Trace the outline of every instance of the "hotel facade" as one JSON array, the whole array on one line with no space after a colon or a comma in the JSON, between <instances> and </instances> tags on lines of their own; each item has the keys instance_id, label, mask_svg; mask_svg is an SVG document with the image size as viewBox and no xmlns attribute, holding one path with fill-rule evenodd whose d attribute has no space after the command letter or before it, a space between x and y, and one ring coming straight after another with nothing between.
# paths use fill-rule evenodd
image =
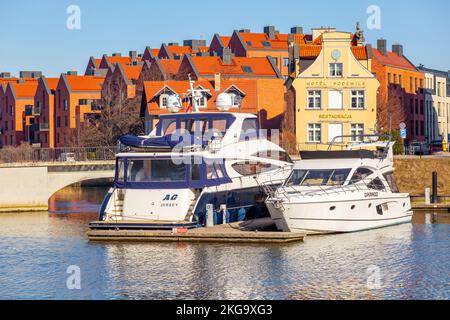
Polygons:
<instances>
[{"instance_id":1,"label":"hotel facade","mask_svg":"<svg viewBox=\"0 0 450 320\"><path fill-rule=\"evenodd\" d=\"M344 139L338 139L334 142L346 144L360 140L362 134L371 134L376 130L377 114L377 91L380 85L377 79L370 71L370 49L355 41L353 33L325 31L321 35L321 48L309 48L321 50L317 57L309 62L302 61L301 57L295 62L296 68L295 77L291 85L295 91L295 120L297 148L301 150L326 150L328 143L338 136L352 136ZM354 53L364 51L364 55L358 59ZM305 47L300 46L300 52L309 50Z\"/></svg>"}]
</instances>

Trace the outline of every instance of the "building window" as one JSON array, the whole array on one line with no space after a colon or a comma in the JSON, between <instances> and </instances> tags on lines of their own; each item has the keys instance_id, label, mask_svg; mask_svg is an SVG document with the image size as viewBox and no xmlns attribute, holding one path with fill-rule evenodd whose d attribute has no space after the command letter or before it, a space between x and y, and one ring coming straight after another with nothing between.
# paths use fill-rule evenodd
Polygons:
<instances>
[{"instance_id":1,"label":"building window","mask_svg":"<svg viewBox=\"0 0 450 320\"><path fill-rule=\"evenodd\" d=\"M397 82L397 76L395 73L393 76L394 81L393 79L394 84L398 83Z\"/></svg>"},{"instance_id":2,"label":"building window","mask_svg":"<svg viewBox=\"0 0 450 320\"><path fill-rule=\"evenodd\" d=\"M242 97L237 91L233 90L231 91L230 91L227 93L231 95L233 107L239 108L242 102Z\"/></svg>"},{"instance_id":3,"label":"building window","mask_svg":"<svg viewBox=\"0 0 450 320\"><path fill-rule=\"evenodd\" d=\"M263 46L269 48L267 47L271 47L271 43L268 41L263 41L261 42Z\"/></svg>"},{"instance_id":4,"label":"building window","mask_svg":"<svg viewBox=\"0 0 450 320\"><path fill-rule=\"evenodd\" d=\"M60 128L61 126L61 119L58 115L57 120L57 128Z\"/></svg>"},{"instance_id":5,"label":"building window","mask_svg":"<svg viewBox=\"0 0 450 320\"><path fill-rule=\"evenodd\" d=\"M322 140L321 128L321 124L319 123L314 123L312 124L308 124L308 142L313 143L320 143Z\"/></svg>"},{"instance_id":6,"label":"building window","mask_svg":"<svg viewBox=\"0 0 450 320\"><path fill-rule=\"evenodd\" d=\"M284 58L283 61L284 66L288 67L289 65L290 67L290 62L289 58Z\"/></svg>"},{"instance_id":7,"label":"building window","mask_svg":"<svg viewBox=\"0 0 450 320\"><path fill-rule=\"evenodd\" d=\"M321 91L319 90L308 90L308 109L321 109Z\"/></svg>"},{"instance_id":8,"label":"building window","mask_svg":"<svg viewBox=\"0 0 450 320\"><path fill-rule=\"evenodd\" d=\"M161 94L159 98L159 104L161 109L166 109L168 105L168 101L169 95L167 94Z\"/></svg>"},{"instance_id":9,"label":"building window","mask_svg":"<svg viewBox=\"0 0 450 320\"><path fill-rule=\"evenodd\" d=\"M329 90L328 93L328 109L332 109L341 110L343 107L343 95L342 91L334 90Z\"/></svg>"},{"instance_id":10,"label":"building window","mask_svg":"<svg viewBox=\"0 0 450 320\"><path fill-rule=\"evenodd\" d=\"M351 93L351 108L354 109L365 109L365 94L364 90L352 90Z\"/></svg>"},{"instance_id":11,"label":"building window","mask_svg":"<svg viewBox=\"0 0 450 320\"><path fill-rule=\"evenodd\" d=\"M391 84L392 82L391 75L392 74L388 73L388 84Z\"/></svg>"},{"instance_id":12,"label":"building window","mask_svg":"<svg viewBox=\"0 0 450 320\"><path fill-rule=\"evenodd\" d=\"M330 63L329 67L330 69L330 76L333 77L342 77L343 75L343 64L341 63Z\"/></svg>"},{"instance_id":13,"label":"building window","mask_svg":"<svg viewBox=\"0 0 450 320\"><path fill-rule=\"evenodd\" d=\"M420 100L420 114L423 115L424 115L424 100Z\"/></svg>"},{"instance_id":14,"label":"building window","mask_svg":"<svg viewBox=\"0 0 450 320\"><path fill-rule=\"evenodd\" d=\"M364 129L364 124L351 124L350 132L351 138L351 142L361 142L363 141Z\"/></svg>"}]
</instances>

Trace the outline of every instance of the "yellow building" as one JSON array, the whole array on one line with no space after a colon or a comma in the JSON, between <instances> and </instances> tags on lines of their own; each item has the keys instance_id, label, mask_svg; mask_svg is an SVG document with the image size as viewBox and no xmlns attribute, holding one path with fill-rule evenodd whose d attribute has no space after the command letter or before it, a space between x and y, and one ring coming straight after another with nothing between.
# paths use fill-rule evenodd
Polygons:
<instances>
[{"instance_id":1,"label":"yellow building","mask_svg":"<svg viewBox=\"0 0 450 320\"><path fill-rule=\"evenodd\" d=\"M370 72L371 66L371 48L362 44L363 39L361 31L354 34L324 29L311 44L299 45L298 55L295 59L296 75L291 86L295 89L296 100L296 136L297 148L301 150L323 150L327 148L328 143L338 136L352 136L335 142L346 144L361 140L360 134L372 134L376 129L376 107L377 91L380 84L374 75Z\"/></svg>"}]
</instances>

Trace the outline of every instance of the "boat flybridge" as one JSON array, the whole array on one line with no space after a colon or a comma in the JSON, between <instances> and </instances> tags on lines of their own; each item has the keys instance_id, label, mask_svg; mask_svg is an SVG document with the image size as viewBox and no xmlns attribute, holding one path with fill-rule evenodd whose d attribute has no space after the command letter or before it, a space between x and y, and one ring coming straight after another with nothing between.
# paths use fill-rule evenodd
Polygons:
<instances>
[{"instance_id":1,"label":"boat flybridge","mask_svg":"<svg viewBox=\"0 0 450 320\"><path fill-rule=\"evenodd\" d=\"M143 228L148 229L175 226L192 227L206 224L206 206L212 204L215 212L222 210L228 213L227 222L270 216L264 203L265 195L255 178L268 183L272 176L285 180L292 168L292 161L283 149L263 136L259 129L257 116L252 114L221 112L197 112L190 113L172 113L161 115L158 124L148 136L125 136L120 139L121 151L116 156L116 170L114 186L108 193L103 203L100 213L101 225L91 225L91 228L107 228L119 225L125 228ZM223 105L230 105L230 96L223 94L216 100L220 111L224 110ZM174 98L170 103L174 103L176 111L180 111ZM217 214L216 223L220 223L221 214Z\"/></svg>"},{"instance_id":2,"label":"boat flybridge","mask_svg":"<svg viewBox=\"0 0 450 320\"><path fill-rule=\"evenodd\" d=\"M409 194L400 193L394 174L393 159L393 144L389 138L375 135L364 135L361 142L349 146L343 151L332 151L336 146L335 142L349 137L336 137L330 145L328 151L312 151L300 153L301 161L295 163L291 173L281 186L272 189L274 182L262 184L268 195L266 202L272 218L280 230L288 232L305 231L312 233L339 233L360 231L411 222L412 216L411 206Z\"/></svg>"}]
</instances>

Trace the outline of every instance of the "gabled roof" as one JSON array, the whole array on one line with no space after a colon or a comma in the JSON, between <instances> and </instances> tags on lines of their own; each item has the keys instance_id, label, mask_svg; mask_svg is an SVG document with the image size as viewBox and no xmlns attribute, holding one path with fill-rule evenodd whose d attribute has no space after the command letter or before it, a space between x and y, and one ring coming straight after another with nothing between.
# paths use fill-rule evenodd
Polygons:
<instances>
[{"instance_id":1,"label":"gabled roof","mask_svg":"<svg viewBox=\"0 0 450 320\"><path fill-rule=\"evenodd\" d=\"M160 64L162 68L163 73L164 73L169 76L170 75L175 75L177 74L180 67L181 63L182 60L172 60L162 59L158 59L158 61Z\"/></svg>"},{"instance_id":2,"label":"gabled roof","mask_svg":"<svg viewBox=\"0 0 450 320\"><path fill-rule=\"evenodd\" d=\"M246 57L234 57L231 64L224 64L221 57L213 56L206 56L202 57L194 56L190 58L194 67L200 76L210 76L219 73L225 76L254 77L278 77L277 71L274 68L268 58L262 57L256 57L252 58Z\"/></svg>"},{"instance_id":3,"label":"gabled roof","mask_svg":"<svg viewBox=\"0 0 450 320\"><path fill-rule=\"evenodd\" d=\"M404 57L398 56L397 54L393 52L387 51L386 55L383 55L378 49L372 48L373 57L380 63L386 66L389 66L396 67L413 71L417 71L416 67L407 59Z\"/></svg>"},{"instance_id":4,"label":"gabled roof","mask_svg":"<svg viewBox=\"0 0 450 320\"><path fill-rule=\"evenodd\" d=\"M66 75L62 76L67 80L67 84L71 91L80 91L87 92L85 91L99 92L101 91L103 83L105 79L104 77L90 76L82 76Z\"/></svg>"},{"instance_id":5,"label":"gabled roof","mask_svg":"<svg viewBox=\"0 0 450 320\"><path fill-rule=\"evenodd\" d=\"M135 80L139 79L140 74L142 70L143 65L139 65L133 66L135 65L128 66L122 66L124 72L127 79L128 80Z\"/></svg>"},{"instance_id":6,"label":"gabled roof","mask_svg":"<svg viewBox=\"0 0 450 320\"><path fill-rule=\"evenodd\" d=\"M177 56L182 56L185 54L192 54L192 48L188 46L170 45L163 44L158 54L159 59L160 58L165 58L165 54L167 54L168 55L170 59L174 59L176 55Z\"/></svg>"},{"instance_id":7,"label":"gabled roof","mask_svg":"<svg viewBox=\"0 0 450 320\"><path fill-rule=\"evenodd\" d=\"M219 37L221 41L224 46L224 47L228 47L229 43L231 39L231 37L229 36L219 36Z\"/></svg>"}]
</instances>

